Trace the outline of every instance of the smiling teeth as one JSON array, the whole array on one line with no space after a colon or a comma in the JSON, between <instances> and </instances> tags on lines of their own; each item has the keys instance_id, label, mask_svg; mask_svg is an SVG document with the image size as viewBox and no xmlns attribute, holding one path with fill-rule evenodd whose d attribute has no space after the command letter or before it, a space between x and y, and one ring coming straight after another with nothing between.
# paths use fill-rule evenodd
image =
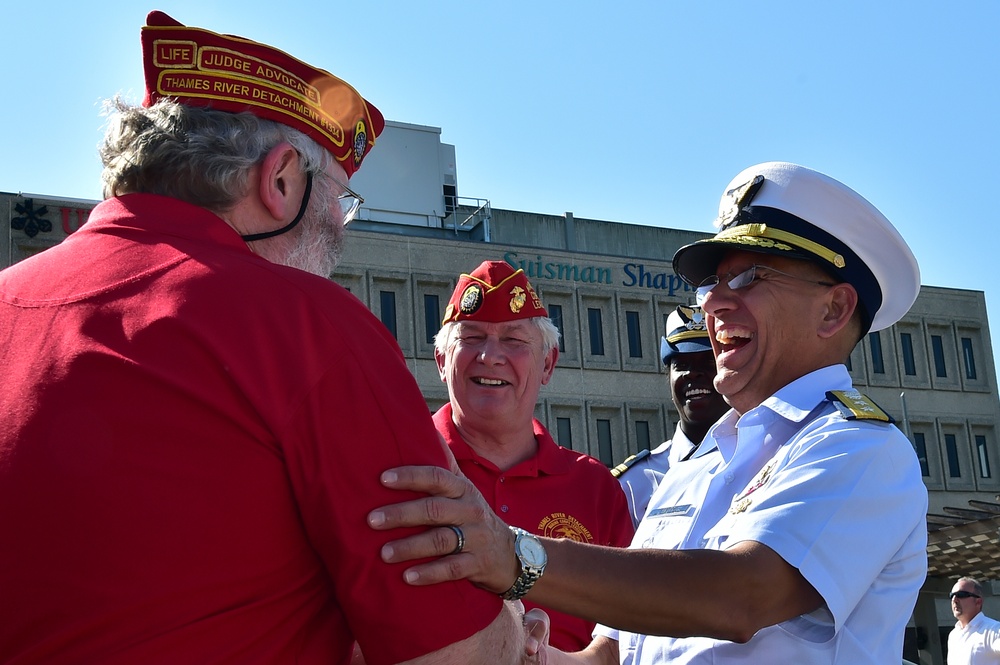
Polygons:
<instances>
[{"instance_id":1,"label":"smiling teeth","mask_svg":"<svg viewBox=\"0 0 1000 665\"><path fill-rule=\"evenodd\" d=\"M689 397L708 395L712 392L703 388L692 388L686 392L686 396Z\"/></svg>"},{"instance_id":2,"label":"smiling teeth","mask_svg":"<svg viewBox=\"0 0 1000 665\"><path fill-rule=\"evenodd\" d=\"M752 332L726 329L716 331L716 340L721 343L725 344L730 342L730 340L746 340L753 339L754 335Z\"/></svg>"},{"instance_id":3,"label":"smiling teeth","mask_svg":"<svg viewBox=\"0 0 1000 665\"><path fill-rule=\"evenodd\" d=\"M479 378L475 380L482 385L499 386L504 384L505 382L498 379Z\"/></svg>"}]
</instances>

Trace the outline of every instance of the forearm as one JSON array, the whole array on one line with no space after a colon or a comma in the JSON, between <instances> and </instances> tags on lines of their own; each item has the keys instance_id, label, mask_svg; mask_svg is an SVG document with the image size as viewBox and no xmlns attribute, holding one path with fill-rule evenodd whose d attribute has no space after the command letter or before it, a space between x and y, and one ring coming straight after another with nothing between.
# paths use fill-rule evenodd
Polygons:
<instances>
[{"instance_id":1,"label":"forearm","mask_svg":"<svg viewBox=\"0 0 1000 665\"><path fill-rule=\"evenodd\" d=\"M764 544L743 540L726 550L627 550L542 538L549 559L544 573L527 596L536 603L620 629L643 634L677 636L702 636L744 642L762 627L773 625L820 607L824 600L796 569ZM427 492L436 495L378 509L369 515L369 524L377 529L439 524L459 524L465 533L464 550L454 555L455 537L449 529L434 529L385 544L381 557L389 563L443 557L414 565L406 571L406 581L417 586L464 578L496 594L511 587L518 573L513 537L506 525L494 515L473 485L466 479L436 468L402 467L383 474L382 482L389 487Z\"/></svg>"},{"instance_id":2,"label":"forearm","mask_svg":"<svg viewBox=\"0 0 1000 665\"><path fill-rule=\"evenodd\" d=\"M755 543L742 543L729 551L689 550L627 550L582 545L573 541L544 539L549 558L545 573L527 596L532 600L546 606L635 633L684 637L695 635L744 642L762 627L775 624L816 608L823 601L801 576L770 549Z\"/></svg>"}]
</instances>

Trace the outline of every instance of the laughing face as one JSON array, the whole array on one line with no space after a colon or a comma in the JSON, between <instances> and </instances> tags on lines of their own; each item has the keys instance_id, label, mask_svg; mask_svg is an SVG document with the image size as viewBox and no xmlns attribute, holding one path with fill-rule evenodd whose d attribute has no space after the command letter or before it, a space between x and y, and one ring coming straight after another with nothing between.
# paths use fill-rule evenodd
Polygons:
<instances>
[{"instance_id":1,"label":"laughing face","mask_svg":"<svg viewBox=\"0 0 1000 665\"><path fill-rule=\"evenodd\" d=\"M717 365L716 388L740 414L757 406L784 386L810 372L840 361L831 356L831 344L822 329L830 307L828 293L832 287L817 283L826 277L820 269L808 262L760 253L734 251L727 254L716 269L721 282L705 296L703 304ZM753 282L736 289L730 288L727 281L754 265L758 265Z\"/></svg>"},{"instance_id":2,"label":"laughing face","mask_svg":"<svg viewBox=\"0 0 1000 665\"><path fill-rule=\"evenodd\" d=\"M716 374L715 360L711 351L691 353L676 353L670 359L668 375L671 388L671 397L680 415L681 429L690 440L697 442L703 437L708 428L718 420L729 408L723 398L714 388L713 381Z\"/></svg>"},{"instance_id":3,"label":"laughing face","mask_svg":"<svg viewBox=\"0 0 1000 665\"><path fill-rule=\"evenodd\" d=\"M545 352L541 333L529 318L515 321L496 323L473 321L459 321L444 355L436 354L440 377L448 386L455 422L463 429L501 430L531 422L540 388L550 380L558 354L557 348Z\"/></svg>"}]
</instances>

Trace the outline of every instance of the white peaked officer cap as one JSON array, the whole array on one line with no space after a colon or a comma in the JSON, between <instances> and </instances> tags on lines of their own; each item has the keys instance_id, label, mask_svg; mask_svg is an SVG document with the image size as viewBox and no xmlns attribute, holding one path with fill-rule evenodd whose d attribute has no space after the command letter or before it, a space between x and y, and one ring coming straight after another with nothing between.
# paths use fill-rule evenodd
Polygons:
<instances>
[{"instance_id":1,"label":"white peaked officer cap","mask_svg":"<svg viewBox=\"0 0 1000 665\"><path fill-rule=\"evenodd\" d=\"M785 162L768 162L745 169L731 181L720 201L717 235L680 248L673 257L673 271L689 284L697 286L714 273L727 251L742 250L808 260L822 267L838 281L849 283L858 291L864 332L885 329L904 316L916 299L920 285L919 269L915 258L905 241L883 214L858 193L836 180L808 168Z\"/></svg>"}]
</instances>

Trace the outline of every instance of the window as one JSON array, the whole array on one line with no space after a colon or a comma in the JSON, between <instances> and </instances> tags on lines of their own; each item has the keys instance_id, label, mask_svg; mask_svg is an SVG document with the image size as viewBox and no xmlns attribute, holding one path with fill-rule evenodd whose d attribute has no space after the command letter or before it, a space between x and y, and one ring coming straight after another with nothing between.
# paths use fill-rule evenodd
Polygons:
<instances>
[{"instance_id":1,"label":"window","mask_svg":"<svg viewBox=\"0 0 1000 665\"><path fill-rule=\"evenodd\" d=\"M558 444L566 448L572 448L572 428L570 418L562 417L557 417L557 432Z\"/></svg>"},{"instance_id":2,"label":"window","mask_svg":"<svg viewBox=\"0 0 1000 665\"><path fill-rule=\"evenodd\" d=\"M445 211L446 217L454 213L457 209L458 205L457 186L453 184L443 184L443 192L445 203Z\"/></svg>"},{"instance_id":3,"label":"window","mask_svg":"<svg viewBox=\"0 0 1000 665\"><path fill-rule=\"evenodd\" d=\"M432 294L424 294L425 341L429 344L434 344L434 338L440 327L440 319L441 321L439 302L439 296Z\"/></svg>"},{"instance_id":4,"label":"window","mask_svg":"<svg viewBox=\"0 0 1000 665\"><path fill-rule=\"evenodd\" d=\"M602 311L598 308L588 308L588 317L591 355L598 356L605 356L602 321Z\"/></svg>"},{"instance_id":5,"label":"window","mask_svg":"<svg viewBox=\"0 0 1000 665\"><path fill-rule=\"evenodd\" d=\"M916 371L913 350L912 337L910 333L901 333L900 337L905 374L909 376L916 376Z\"/></svg>"},{"instance_id":6,"label":"window","mask_svg":"<svg viewBox=\"0 0 1000 665\"><path fill-rule=\"evenodd\" d=\"M869 333L869 340L871 352L873 372L879 374L884 374L885 370L879 331Z\"/></svg>"},{"instance_id":7,"label":"window","mask_svg":"<svg viewBox=\"0 0 1000 665\"><path fill-rule=\"evenodd\" d=\"M946 452L949 470L949 476L953 478L961 478L961 473L957 444L956 438L954 434L945 434Z\"/></svg>"},{"instance_id":8,"label":"window","mask_svg":"<svg viewBox=\"0 0 1000 665\"><path fill-rule=\"evenodd\" d=\"M932 335L931 338L936 377L947 377L942 337L939 335Z\"/></svg>"},{"instance_id":9,"label":"window","mask_svg":"<svg viewBox=\"0 0 1000 665\"><path fill-rule=\"evenodd\" d=\"M913 434L914 440L914 445L920 466L922 477L930 477L930 471L927 456L925 436L923 432L916 432Z\"/></svg>"},{"instance_id":10,"label":"window","mask_svg":"<svg viewBox=\"0 0 1000 665\"><path fill-rule=\"evenodd\" d=\"M599 458L606 466L611 466L612 462L612 450L611 421L606 419L597 419L596 424L597 424L598 442Z\"/></svg>"},{"instance_id":11,"label":"window","mask_svg":"<svg viewBox=\"0 0 1000 665\"><path fill-rule=\"evenodd\" d=\"M635 311L626 311L626 320L628 343L629 353L629 357L638 358L642 358L642 348L640 326L639 313Z\"/></svg>"},{"instance_id":12,"label":"window","mask_svg":"<svg viewBox=\"0 0 1000 665\"><path fill-rule=\"evenodd\" d=\"M966 379L974 380L977 378L972 339L963 337L961 339L963 358L965 366Z\"/></svg>"},{"instance_id":13,"label":"window","mask_svg":"<svg viewBox=\"0 0 1000 665\"><path fill-rule=\"evenodd\" d=\"M648 421L637 420L635 423L637 450L646 450L650 449L650 430Z\"/></svg>"},{"instance_id":14,"label":"window","mask_svg":"<svg viewBox=\"0 0 1000 665\"><path fill-rule=\"evenodd\" d=\"M559 339L558 348L561 353L565 351L565 331L563 321L563 310L561 305L552 304L547 307L549 318L559 331L560 335Z\"/></svg>"},{"instance_id":15,"label":"window","mask_svg":"<svg viewBox=\"0 0 1000 665\"><path fill-rule=\"evenodd\" d=\"M980 475L983 479L991 478L991 470L986 438L984 435L976 435L975 440L977 455L979 461Z\"/></svg>"},{"instance_id":16,"label":"window","mask_svg":"<svg viewBox=\"0 0 1000 665\"><path fill-rule=\"evenodd\" d=\"M396 310L395 293L391 291L380 291L380 305L381 321L395 338L397 336L397 329Z\"/></svg>"}]
</instances>

